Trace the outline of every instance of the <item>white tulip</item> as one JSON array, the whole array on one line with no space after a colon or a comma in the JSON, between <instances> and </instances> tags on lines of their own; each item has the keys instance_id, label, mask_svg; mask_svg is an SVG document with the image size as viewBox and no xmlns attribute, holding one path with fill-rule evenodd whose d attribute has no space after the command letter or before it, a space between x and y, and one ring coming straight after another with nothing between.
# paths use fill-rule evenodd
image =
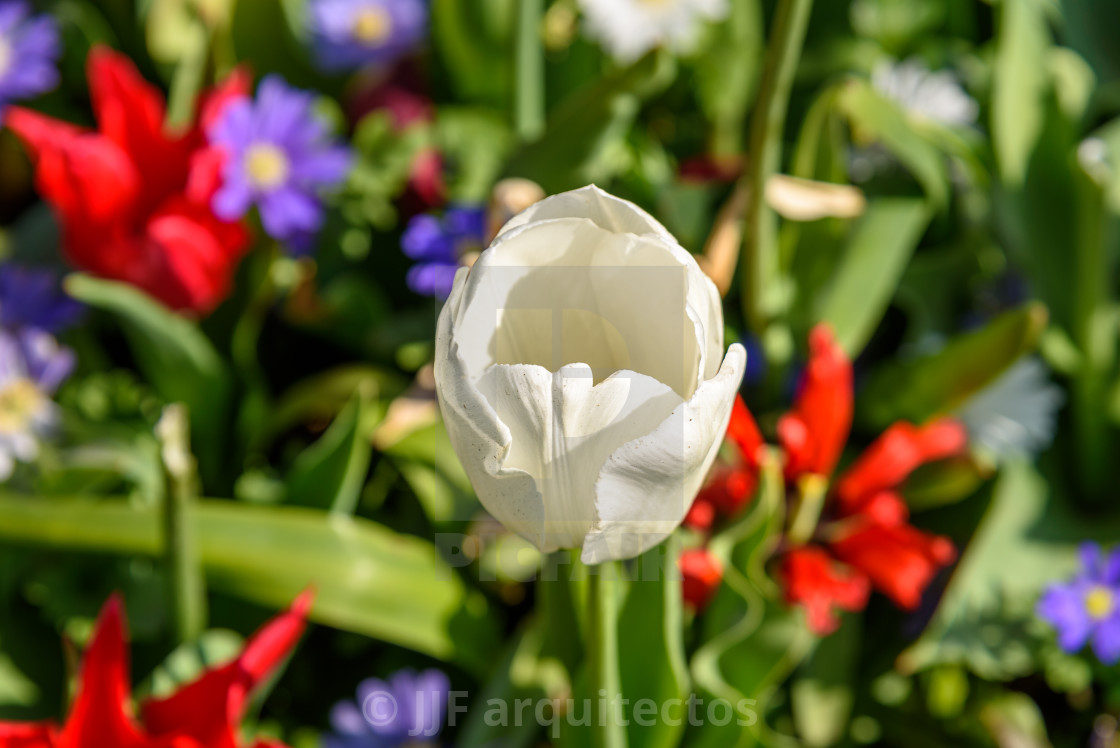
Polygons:
<instances>
[{"instance_id":1,"label":"white tulip","mask_svg":"<svg viewBox=\"0 0 1120 748\"><path fill-rule=\"evenodd\" d=\"M511 220L472 267L460 269L438 322L435 359L436 388L450 439L484 507L505 525L545 551L582 546L582 560L588 564L633 557L662 542L682 521L718 450L745 367L746 351L735 343L723 358L723 323L718 292L693 259L661 224L636 206L591 186L545 199Z\"/></svg>"}]
</instances>

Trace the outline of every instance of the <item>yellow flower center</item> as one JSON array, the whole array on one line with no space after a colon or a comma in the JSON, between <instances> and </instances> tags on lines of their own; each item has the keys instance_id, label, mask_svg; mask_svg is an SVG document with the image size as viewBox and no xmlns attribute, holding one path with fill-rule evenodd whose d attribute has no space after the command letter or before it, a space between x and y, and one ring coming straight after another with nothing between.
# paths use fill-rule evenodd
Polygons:
<instances>
[{"instance_id":1,"label":"yellow flower center","mask_svg":"<svg viewBox=\"0 0 1120 748\"><path fill-rule=\"evenodd\" d=\"M282 150L272 145L263 143L254 145L249 149L245 157L245 169L253 185L259 189L269 189L279 186L286 180L289 170L289 160Z\"/></svg>"},{"instance_id":2,"label":"yellow flower center","mask_svg":"<svg viewBox=\"0 0 1120 748\"><path fill-rule=\"evenodd\" d=\"M392 30L392 20L388 12L380 7L367 7L356 14L353 20L352 35L360 43L371 46L376 46L387 40Z\"/></svg>"},{"instance_id":3,"label":"yellow flower center","mask_svg":"<svg viewBox=\"0 0 1120 748\"><path fill-rule=\"evenodd\" d=\"M1095 620L1102 620L1110 616L1114 607L1114 593L1109 589L1102 586L1097 586L1092 589L1085 598L1085 608L1090 617Z\"/></svg>"},{"instance_id":4,"label":"yellow flower center","mask_svg":"<svg viewBox=\"0 0 1120 748\"><path fill-rule=\"evenodd\" d=\"M32 381L22 378L15 380L0 390L0 433L14 433L24 431L30 424L31 419L42 407L45 398Z\"/></svg>"}]
</instances>

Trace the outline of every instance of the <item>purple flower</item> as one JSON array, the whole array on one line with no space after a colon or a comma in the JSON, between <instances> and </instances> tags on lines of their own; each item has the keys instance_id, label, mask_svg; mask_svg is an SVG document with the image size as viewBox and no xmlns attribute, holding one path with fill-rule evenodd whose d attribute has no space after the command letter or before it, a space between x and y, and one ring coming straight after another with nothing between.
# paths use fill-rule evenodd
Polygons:
<instances>
[{"instance_id":1,"label":"purple flower","mask_svg":"<svg viewBox=\"0 0 1120 748\"><path fill-rule=\"evenodd\" d=\"M9 329L36 328L52 333L56 333L74 323L84 308L61 292L56 275L50 271L17 266L3 263L0 267L0 327Z\"/></svg>"},{"instance_id":2,"label":"purple flower","mask_svg":"<svg viewBox=\"0 0 1120 748\"><path fill-rule=\"evenodd\" d=\"M486 212L484 208L473 206L450 207L441 218L431 214L421 214L412 218L401 239L402 249L405 255L417 261L407 274L407 282L410 288L418 294L446 298L450 293L460 259L466 251L483 249L486 237Z\"/></svg>"},{"instance_id":3,"label":"purple flower","mask_svg":"<svg viewBox=\"0 0 1120 748\"><path fill-rule=\"evenodd\" d=\"M416 746L433 743L442 729L450 686L447 676L439 670L429 669L419 673L407 668L397 672L386 681L374 678L363 681L358 687L356 702L345 701L336 704L331 713L331 723L335 733L325 737L325 748L395 748L403 745Z\"/></svg>"},{"instance_id":4,"label":"purple flower","mask_svg":"<svg viewBox=\"0 0 1120 748\"><path fill-rule=\"evenodd\" d=\"M279 76L269 76L262 81L255 102L245 98L230 103L208 132L209 140L224 152L226 159L222 173L223 184L213 197L212 207L216 215L227 221L240 220L256 203L265 231L274 238L285 241L298 250L308 247L325 219L320 193L339 184L345 179L351 164L350 150L332 143L325 125L313 114L313 94L288 87Z\"/></svg>"},{"instance_id":5,"label":"purple flower","mask_svg":"<svg viewBox=\"0 0 1120 748\"><path fill-rule=\"evenodd\" d=\"M55 87L58 81L56 65L61 49L57 25L51 17L46 15L32 16L29 3L19 0L0 0L0 113L11 102L36 96Z\"/></svg>"},{"instance_id":6,"label":"purple flower","mask_svg":"<svg viewBox=\"0 0 1120 748\"><path fill-rule=\"evenodd\" d=\"M75 363L74 354L68 349L61 347L49 333L33 329L24 329L17 333L0 330L0 481L6 480L12 473L16 460L25 462L35 459L38 454L40 438L49 434L58 422L57 409L50 397L72 371Z\"/></svg>"},{"instance_id":7,"label":"purple flower","mask_svg":"<svg viewBox=\"0 0 1120 748\"><path fill-rule=\"evenodd\" d=\"M1084 570L1067 584L1056 584L1047 589L1037 605L1037 615L1057 629L1059 646L1066 652L1074 653L1080 650L1091 640L1093 649L1103 663L1110 665L1120 661L1120 547L1105 555L1096 543L1086 543L1081 546L1079 554Z\"/></svg>"},{"instance_id":8,"label":"purple flower","mask_svg":"<svg viewBox=\"0 0 1120 748\"><path fill-rule=\"evenodd\" d=\"M335 71L354 69L368 64L387 65L395 62L419 44L427 34L428 10L425 0L313 0L310 9L311 25L317 59L324 69Z\"/></svg>"}]
</instances>

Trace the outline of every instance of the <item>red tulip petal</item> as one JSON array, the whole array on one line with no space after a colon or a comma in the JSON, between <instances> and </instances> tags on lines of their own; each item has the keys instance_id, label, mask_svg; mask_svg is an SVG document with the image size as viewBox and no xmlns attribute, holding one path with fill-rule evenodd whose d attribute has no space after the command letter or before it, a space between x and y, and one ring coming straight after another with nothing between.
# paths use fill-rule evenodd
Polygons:
<instances>
[{"instance_id":1,"label":"red tulip petal","mask_svg":"<svg viewBox=\"0 0 1120 748\"><path fill-rule=\"evenodd\" d=\"M853 406L853 378L851 362L834 337L829 327L823 324L816 326L810 334L810 360L803 374L795 407L792 413L806 428L805 440L787 443L790 434L785 434L779 429L780 440L787 453L787 478L794 479L805 473L830 475L834 469L849 435Z\"/></svg>"},{"instance_id":2,"label":"red tulip petal","mask_svg":"<svg viewBox=\"0 0 1120 748\"><path fill-rule=\"evenodd\" d=\"M963 426L954 420L942 419L920 428L904 422L895 423L873 443L864 452L839 480L836 487L836 494L848 511L855 511L859 504L875 493L897 487L917 468L925 463L947 458L960 453L967 448L967 434Z\"/></svg>"},{"instance_id":3,"label":"red tulip petal","mask_svg":"<svg viewBox=\"0 0 1120 748\"><path fill-rule=\"evenodd\" d=\"M696 610L702 610L707 607L722 581L723 567L719 559L706 549L690 549L681 553L678 564L682 574L682 592L684 600Z\"/></svg>"},{"instance_id":4,"label":"red tulip petal","mask_svg":"<svg viewBox=\"0 0 1120 748\"><path fill-rule=\"evenodd\" d=\"M759 451L764 442L755 420L741 396L736 396L727 431L726 438L734 443L738 449L744 461L754 467L758 467Z\"/></svg>"},{"instance_id":5,"label":"red tulip petal","mask_svg":"<svg viewBox=\"0 0 1120 748\"><path fill-rule=\"evenodd\" d=\"M248 700L253 690L276 670L296 645L303 633L314 594L309 591L300 595L289 610L270 621L251 638L240 656L226 666L207 672L198 680L165 699L148 701L142 707L144 725L155 735L183 735L191 737L209 748L237 748L237 732Z\"/></svg>"},{"instance_id":6,"label":"red tulip petal","mask_svg":"<svg viewBox=\"0 0 1120 748\"><path fill-rule=\"evenodd\" d=\"M110 140L98 134L87 132L28 110L14 107L8 112L7 123L28 147L36 166L36 186L40 193L58 212L65 227L75 233L88 236L89 232L110 232L114 226L130 220L140 188L138 175L126 153Z\"/></svg>"},{"instance_id":7,"label":"red tulip petal","mask_svg":"<svg viewBox=\"0 0 1120 748\"><path fill-rule=\"evenodd\" d=\"M869 580L863 575L839 564L824 550L812 545L792 550L785 554L778 569L778 577L784 586L787 604L802 606L806 610L809 629L820 636L832 633L839 625L836 609L852 611L862 610L867 605L870 589Z\"/></svg>"},{"instance_id":8,"label":"red tulip petal","mask_svg":"<svg viewBox=\"0 0 1120 748\"><path fill-rule=\"evenodd\" d=\"M232 100L250 95L252 87L252 75L247 66L241 65L236 68L221 82L206 93L199 106L199 129L203 134L221 115L226 105Z\"/></svg>"},{"instance_id":9,"label":"red tulip petal","mask_svg":"<svg viewBox=\"0 0 1120 748\"><path fill-rule=\"evenodd\" d=\"M151 744L141 733L132 719L129 676L129 656L125 641L126 634L122 600L115 594L106 603L97 621L90 644L84 655L77 694L69 716L57 744L67 748L82 748L99 745L127 748L147 746Z\"/></svg>"},{"instance_id":10,"label":"red tulip petal","mask_svg":"<svg viewBox=\"0 0 1120 748\"><path fill-rule=\"evenodd\" d=\"M838 558L866 575L874 587L904 609L913 609L918 606L926 588L940 568L952 562L956 556L955 549L949 539L928 534L909 525L902 525L890 527L871 523L831 543L831 548Z\"/></svg>"},{"instance_id":11,"label":"red tulip petal","mask_svg":"<svg viewBox=\"0 0 1120 748\"><path fill-rule=\"evenodd\" d=\"M149 211L180 188L185 182L193 144L185 134L172 138L166 133L164 99L159 89L145 81L128 57L104 47L96 47L89 53L87 71L94 111L101 132L128 154L140 173L145 188L140 198Z\"/></svg>"},{"instance_id":12,"label":"red tulip petal","mask_svg":"<svg viewBox=\"0 0 1120 748\"><path fill-rule=\"evenodd\" d=\"M57 748L57 728L49 723L0 723L0 748Z\"/></svg>"}]
</instances>

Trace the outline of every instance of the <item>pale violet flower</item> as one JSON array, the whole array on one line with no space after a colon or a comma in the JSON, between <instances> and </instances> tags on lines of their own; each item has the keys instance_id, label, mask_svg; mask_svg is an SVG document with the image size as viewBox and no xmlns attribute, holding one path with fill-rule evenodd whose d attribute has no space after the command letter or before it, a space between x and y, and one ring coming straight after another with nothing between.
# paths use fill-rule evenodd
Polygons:
<instances>
[{"instance_id":1,"label":"pale violet flower","mask_svg":"<svg viewBox=\"0 0 1120 748\"><path fill-rule=\"evenodd\" d=\"M545 199L510 220L470 269L460 269L438 322L435 357L436 388L451 441L482 503L494 517L544 551L581 547L585 564L632 557L661 542L680 524L716 456L746 364L746 350L737 342L724 354L721 302L715 286L665 228L638 207L591 186Z\"/></svg>"},{"instance_id":2,"label":"pale violet flower","mask_svg":"<svg viewBox=\"0 0 1120 748\"><path fill-rule=\"evenodd\" d=\"M58 345L51 335L40 330L26 329L15 333L0 330L0 482L9 478L17 462L30 462L38 456L40 439L50 433L58 423L58 411L50 396L72 371L75 361L71 351Z\"/></svg>"},{"instance_id":3,"label":"pale violet flower","mask_svg":"<svg viewBox=\"0 0 1120 748\"><path fill-rule=\"evenodd\" d=\"M978 103L966 93L955 74L945 70L933 72L920 60L913 59L902 62L885 61L878 64L872 72L872 85L883 94L898 103L908 112L945 125L956 126L974 124L979 114Z\"/></svg>"},{"instance_id":4,"label":"pale violet flower","mask_svg":"<svg viewBox=\"0 0 1120 748\"><path fill-rule=\"evenodd\" d=\"M703 22L723 20L731 9L728 0L578 0L589 34L597 40L611 56L622 62L632 62L653 48L664 45L674 52L687 52L691 50Z\"/></svg>"},{"instance_id":5,"label":"pale violet flower","mask_svg":"<svg viewBox=\"0 0 1120 748\"><path fill-rule=\"evenodd\" d=\"M970 443L983 447L997 457L1034 456L1047 448L1054 439L1057 415L1064 402L1063 390L1050 382L1048 368L1038 359L1033 357L1020 360L994 382L974 396L958 411L957 416L965 425L970 435Z\"/></svg>"}]
</instances>

